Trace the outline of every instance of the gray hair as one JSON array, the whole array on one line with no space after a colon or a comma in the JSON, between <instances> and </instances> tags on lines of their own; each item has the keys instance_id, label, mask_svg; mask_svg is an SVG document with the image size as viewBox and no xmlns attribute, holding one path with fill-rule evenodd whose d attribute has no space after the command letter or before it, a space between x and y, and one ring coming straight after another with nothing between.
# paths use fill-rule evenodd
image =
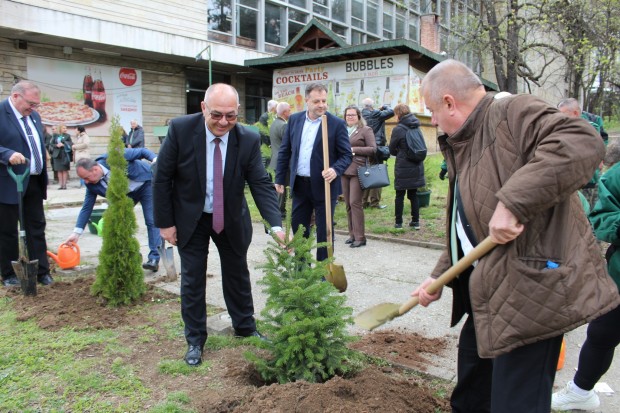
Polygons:
<instances>
[{"instance_id":1,"label":"gray hair","mask_svg":"<svg viewBox=\"0 0 620 413\"><path fill-rule=\"evenodd\" d=\"M613 142L615 143L610 143L607 147L605 156L604 157L603 162L606 166L610 167L619 161L620 161L620 144Z\"/></svg>"},{"instance_id":2,"label":"gray hair","mask_svg":"<svg viewBox=\"0 0 620 413\"><path fill-rule=\"evenodd\" d=\"M268 111L271 111L277 107L278 103L276 100L269 100L267 105Z\"/></svg>"},{"instance_id":3,"label":"gray hair","mask_svg":"<svg viewBox=\"0 0 620 413\"><path fill-rule=\"evenodd\" d=\"M428 92L428 98L434 104L440 103L444 95L448 94L453 96L457 101L467 101L473 91L484 86L482 82L472 70L464 64L454 59L449 59L439 63L428 72L422 81L420 92L424 95Z\"/></svg>"},{"instance_id":4,"label":"gray hair","mask_svg":"<svg viewBox=\"0 0 620 413\"><path fill-rule=\"evenodd\" d=\"M366 98L362 100L362 103L365 108L373 108L374 102L372 98Z\"/></svg>"},{"instance_id":5,"label":"gray hair","mask_svg":"<svg viewBox=\"0 0 620 413\"><path fill-rule=\"evenodd\" d=\"M11 94L16 93L21 94L25 94L27 91L31 90L35 90L40 93L40 89L34 82L26 80L21 80L13 86L11 90Z\"/></svg>"},{"instance_id":6,"label":"gray hair","mask_svg":"<svg viewBox=\"0 0 620 413\"><path fill-rule=\"evenodd\" d=\"M565 98L567 99L563 99L558 103L557 108L560 109L565 107L569 109L570 110L574 110L580 112L581 112L581 107L577 99L573 98Z\"/></svg>"},{"instance_id":7,"label":"gray hair","mask_svg":"<svg viewBox=\"0 0 620 413\"><path fill-rule=\"evenodd\" d=\"M287 110L290 109L290 104L286 102L280 102L277 104L276 111L277 115L280 116Z\"/></svg>"},{"instance_id":8,"label":"gray hair","mask_svg":"<svg viewBox=\"0 0 620 413\"><path fill-rule=\"evenodd\" d=\"M79 168L82 168L88 171L92 171L93 167L98 166L98 164L95 160L88 158L81 158L76 164L76 171L78 167Z\"/></svg>"}]
</instances>

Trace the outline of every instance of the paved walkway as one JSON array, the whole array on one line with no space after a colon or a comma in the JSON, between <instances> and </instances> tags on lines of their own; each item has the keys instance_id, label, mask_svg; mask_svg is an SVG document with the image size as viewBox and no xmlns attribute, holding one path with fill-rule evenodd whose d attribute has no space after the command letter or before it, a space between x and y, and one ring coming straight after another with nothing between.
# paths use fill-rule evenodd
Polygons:
<instances>
[{"instance_id":1,"label":"paved walkway","mask_svg":"<svg viewBox=\"0 0 620 413\"><path fill-rule=\"evenodd\" d=\"M389 238L373 239L369 238L367 246L353 249L345 245L346 235L336 234L335 255L337 263L342 264L346 272L349 288L345 293L348 305L352 307L355 314L374 305L386 302L401 303L407 300L411 291L428 276L440 254L441 250L391 242ZM427 308L419 307L381 327L419 333L429 337L443 337L449 342L448 349L442 356L434 358L427 373L453 381L456 370L456 346L459 327L449 328L451 301L451 290L446 288L442 299ZM48 221L47 241L50 249L56 249L72 231L83 199L84 189L78 189L76 181L70 181L68 190L57 190L55 185L49 185L46 213ZM262 272L255 267L265 261L262 252L270 239L265 233L261 224L255 224L253 241L247 256L253 285L253 293L257 315L264 308L266 297L256 283L262 276ZM580 347L585 338L585 325L567 334L567 354L565 366L556 376L556 388L563 387L574 374ZM213 244L208 265L207 302L225 308L221 290L221 279L219 257ZM83 265L95 266L102 238L91 234L86 230L79 243ZM597 411L604 413L620 412L620 396L613 394L600 394L602 405ZM615 391L620 391L620 364L616 358L610 370L601 380ZM172 292L179 293L179 281L168 283L160 282L165 272L163 266L157 274L145 272L146 279ZM140 242L142 255L146 257L148 250L146 231L140 206L135 208L139 228L137 237ZM365 332L354 325L350 330L357 335ZM180 269L179 258L175 251L176 269ZM228 327L229 322L224 319L223 324ZM215 326L214 319L208 323Z\"/></svg>"}]
</instances>

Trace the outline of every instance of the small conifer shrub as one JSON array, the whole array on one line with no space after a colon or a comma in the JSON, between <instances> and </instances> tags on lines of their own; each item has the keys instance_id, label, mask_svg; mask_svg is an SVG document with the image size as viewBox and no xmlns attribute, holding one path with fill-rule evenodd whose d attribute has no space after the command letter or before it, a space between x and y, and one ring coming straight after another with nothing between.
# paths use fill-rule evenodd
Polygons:
<instances>
[{"instance_id":1,"label":"small conifer shrub","mask_svg":"<svg viewBox=\"0 0 620 413\"><path fill-rule=\"evenodd\" d=\"M111 174L106 194L106 198L109 205L104 214L105 224L103 228L103 241L102 248L99 254L99 264L96 270L96 279L90 290L93 295L100 295L106 299L109 305L114 306L130 303L141 296L146 290L141 262L140 246L134 235L137 229L136 218L133 209L135 203L126 195L129 190L129 183L126 172L127 162L124 157L124 145L121 138L122 130L117 116L111 120L110 133L111 137L107 152Z\"/></svg>"},{"instance_id":2,"label":"small conifer shrub","mask_svg":"<svg viewBox=\"0 0 620 413\"><path fill-rule=\"evenodd\" d=\"M263 319L260 324L261 330L270 339L260 345L271 354L246 352L246 358L253 362L265 381L283 383L300 380L311 382L323 382L334 376L347 373L353 366L347 362L356 355L346 345L355 338L347 334L347 326L353 323L352 308L345 306L345 296L339 294L335 287L324 279L328 269L327 265L329 261L317 262L312 252L315 242L313 236L307 239L303 237L303 228L300 228L285 248L271 241L265 251L267 263L260 266L265 272L265 276L259 281L264 287L268 297L265 308L261 313Z\"/></svg>"}]
</instances>

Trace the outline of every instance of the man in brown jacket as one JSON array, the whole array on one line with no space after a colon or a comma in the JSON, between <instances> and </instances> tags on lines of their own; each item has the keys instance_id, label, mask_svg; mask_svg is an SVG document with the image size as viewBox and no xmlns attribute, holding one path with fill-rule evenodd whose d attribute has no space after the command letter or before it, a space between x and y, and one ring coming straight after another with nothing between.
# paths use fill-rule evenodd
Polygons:
<instances>
[{"instance_id":1,"label":"man in brown jacket","mask_svg":"<svg viewBox=\"0 0 620 413\"><path fill-rule=\"evenodd\" d=\"M424 288L488 235L498 246L449 284L453 291L452 326L468 314L459 338L457 383L451 398L452 412L546 413L550 411L552 387L563 334L620 305L617 288L609 276L576 193L590 178L604 155L604 145L593 129L584 122L569 118L539 99L529 95L510 96L498 99L491 93L487 93L477 76L466 66L454 60L446 60L433 68L423 80L421 90L427 107L432 113L432 122L446 133L439 138L440 147L448 165L450 184L447 224L447 248L429 278L413 292L424 306L440 298L441 291L430 296Z\"/></svg>"}]
</instances>

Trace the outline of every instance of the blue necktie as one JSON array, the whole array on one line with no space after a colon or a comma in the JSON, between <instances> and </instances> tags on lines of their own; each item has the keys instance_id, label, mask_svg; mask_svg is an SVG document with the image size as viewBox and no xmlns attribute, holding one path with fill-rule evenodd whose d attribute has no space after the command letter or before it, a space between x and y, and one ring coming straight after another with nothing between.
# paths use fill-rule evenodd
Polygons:
<instances>
[{"instance_id":1,"label":"blue necktie","mask_svg":"<svg viewBox=\"0 0 620 413\"><path fill-rule=\"evenodd\" d=\"M32 155L34 159L35 165L35 174L40 174L42 170L42 161L39 153L38 146L37 146L31 129L29 125L26 117L21 117L24 124L26 132L31 148Z\"/></svg>"}]
</instances>

